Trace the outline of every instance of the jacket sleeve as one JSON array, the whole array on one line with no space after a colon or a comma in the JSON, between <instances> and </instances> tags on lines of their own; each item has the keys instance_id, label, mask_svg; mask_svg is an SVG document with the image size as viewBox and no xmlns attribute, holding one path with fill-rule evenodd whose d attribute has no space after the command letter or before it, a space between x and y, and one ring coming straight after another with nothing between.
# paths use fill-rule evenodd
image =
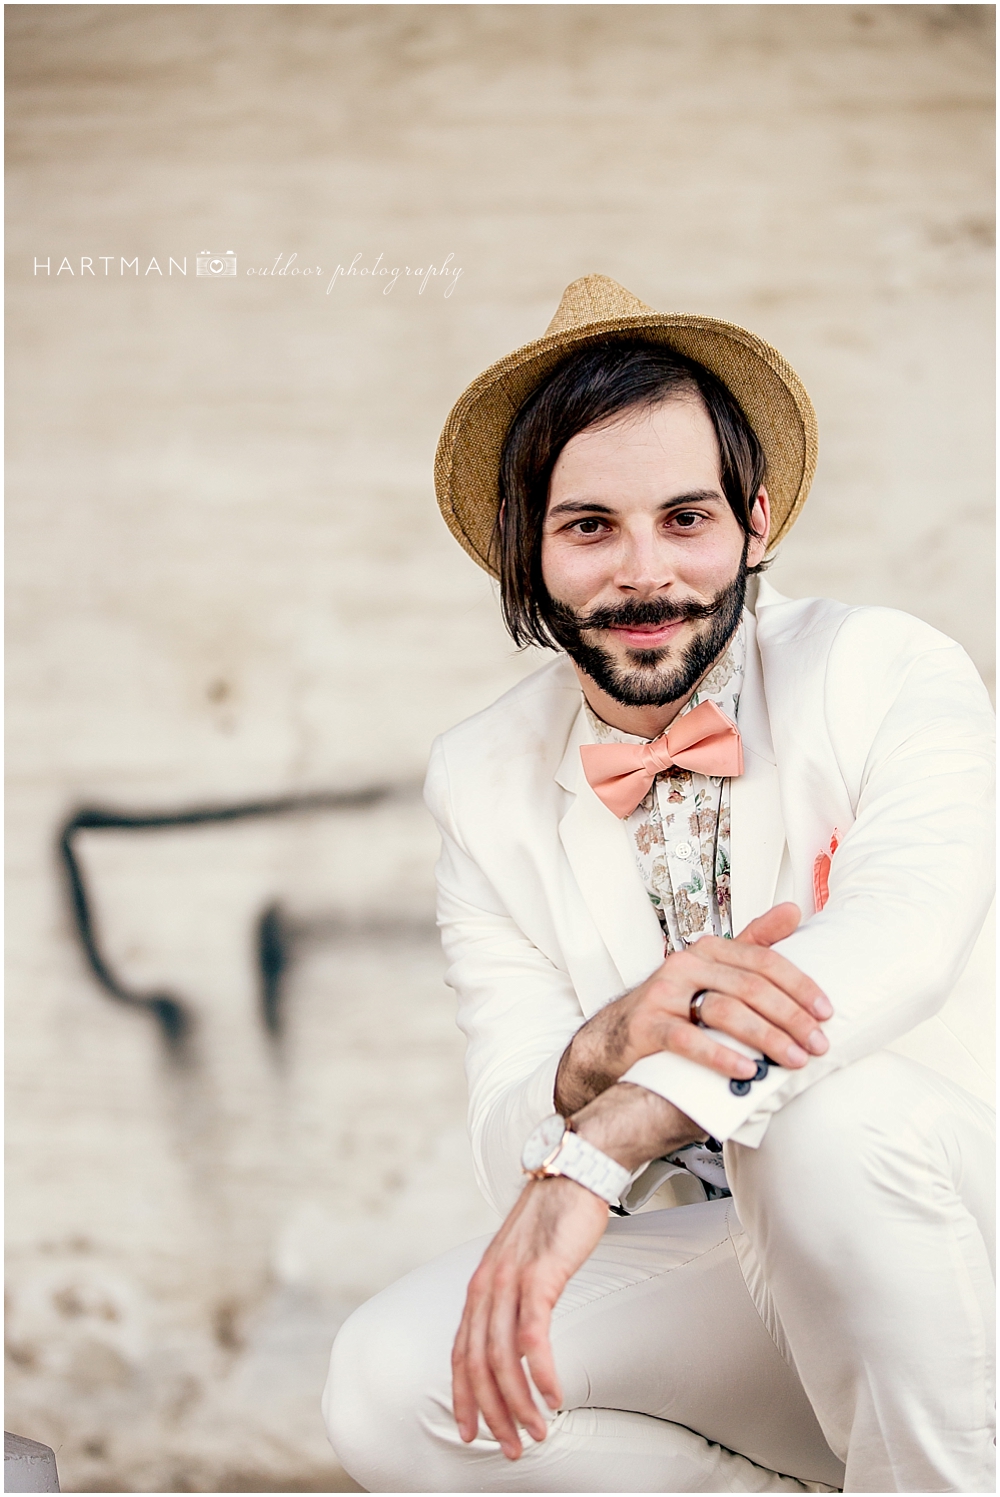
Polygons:
<instances>
[{"instance_id":1,"label":"jacket sleeve","mask_svg":"<svg viewBox=\"0 0 1000 1497\"><path fill-rule=\"evenodd\" d=\"M934 634L939 645L922 648L901 674L858 668L865 642L854 625L831 654L826 693L828 727L840 765L849 766L858 753L856 817L831 861L828 904L775 949L809 975L829 997L835 1013L825 1026L831 1049L796 1072L775 1068L743 1098L733 1097L725 1081L678 1057L663 1054L644 1058L623 1077L666 1096L717 1137L757 1147L774 1112L825 1075L895 1041L940 1010L963 970L990 906L993 890L993 719L987 693L962 648Z\"/></svg>"},{"instance_id":2,"label":"jacket sleeve","mask_svg":"<svg viewBox=\"0 0 1000 1497\"><path fill-rule=\"evenodd\" d=\"M438 825L442 841L437 869L438 919L447 965L446 980L458 997L458 1025L467 1038L466 1066L469 1088L469 1126L477 1180L488 1202L503 1216L524 1185L519 1156L526 1137L543 1118L553 1113L555 1077L560 1057L584 1018L569 975L555 966L521 930L465 846L453 814L444 746L440 738L432 748L424 798Z\"/></svg>"}]
</instances>

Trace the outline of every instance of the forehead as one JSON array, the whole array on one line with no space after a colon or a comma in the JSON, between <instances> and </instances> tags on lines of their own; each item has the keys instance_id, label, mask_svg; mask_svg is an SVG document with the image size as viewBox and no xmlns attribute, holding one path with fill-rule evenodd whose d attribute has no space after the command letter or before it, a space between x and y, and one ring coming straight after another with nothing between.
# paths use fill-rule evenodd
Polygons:
<instances>
[{"instance_id":1,"label":"forehead","mask_svg":"<svg viewBox=\"0 0 1000 1497\"><path fill-rule=\"evenodd\" d=\"M611 486L620 496L623 487L644 491L652 487L662 497L663 489L719 486L721 474L721 460L716 432L705 406L697 396L674 396L654 406L630 409L610 421L578 433L564 446L554 467L550 487L550 500L565 498L569 490L594 497Z\"/></svg>"}]
</instances>

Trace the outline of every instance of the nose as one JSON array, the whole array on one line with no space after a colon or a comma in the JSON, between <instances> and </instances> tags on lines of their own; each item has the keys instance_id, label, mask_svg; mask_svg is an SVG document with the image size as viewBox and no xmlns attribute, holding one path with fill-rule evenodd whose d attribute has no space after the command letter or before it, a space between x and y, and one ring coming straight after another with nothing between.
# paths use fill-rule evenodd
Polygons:
<instances>
[{"instance_id":1,"label":"nose","mask_svg":"<svg viewBox=\"0 0 1000 1497\"><path fill-rule=\"evenodd\" d=\"M646 597L652 596L671 584L675 580L667 549L658 536L655 524L639 523L622 529L612 580L615 586L621 591Z\"/></svg>"}]
</instances>

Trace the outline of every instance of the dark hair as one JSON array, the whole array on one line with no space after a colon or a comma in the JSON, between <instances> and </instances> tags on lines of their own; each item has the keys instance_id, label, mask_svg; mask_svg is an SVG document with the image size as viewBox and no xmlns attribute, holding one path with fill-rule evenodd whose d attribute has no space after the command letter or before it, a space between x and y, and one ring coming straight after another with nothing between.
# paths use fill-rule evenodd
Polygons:
<instances>
[{"instance_id":1,"label":"dark hair","mask_svg":"<svg viewBox=\"0 0 1000 1497\"><path fill-rule=\"evenodd\" d=\"M551 602L541 575L541 545L550 478L560 452L574 436L629 409L652 406L673 395L695 394L700 398L712 422L721 452L721 488L745 535L752 536L751 511L764 478L765 460L761 444L733 395L713 372L664 345L635 339L615 339L578 349L557 365L521 406L508 432L500 458L499 482L500 502L492 549L498 561L503 619L516 644L558 648L551 629Z\"/></svg>"}]
</instances>

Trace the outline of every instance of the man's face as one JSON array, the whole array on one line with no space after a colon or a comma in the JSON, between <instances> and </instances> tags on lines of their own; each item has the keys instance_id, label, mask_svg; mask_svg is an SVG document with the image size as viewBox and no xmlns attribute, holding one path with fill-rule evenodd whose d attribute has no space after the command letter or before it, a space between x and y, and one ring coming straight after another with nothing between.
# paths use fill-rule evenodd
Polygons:
<instances>
[{"instance_id":1,"label":"man's face","mask_svg":"<svg viewBox=\"0 0 1000 1497\"><path fill-rule=\"evenodd\" d=\"M686 697L733 635L742 610L747 568L764 559L769 518L767 495L762 488L752 515L760 533L748 541L722 492L718 443L712 422L699 397L673 397L652 408L629 411L608 424L579 433L562 449L552 474L541 549L542 578L555 606L553 632L581 669L617 702L634 707L659 706Z\"/></svg>"}]
</instances>

